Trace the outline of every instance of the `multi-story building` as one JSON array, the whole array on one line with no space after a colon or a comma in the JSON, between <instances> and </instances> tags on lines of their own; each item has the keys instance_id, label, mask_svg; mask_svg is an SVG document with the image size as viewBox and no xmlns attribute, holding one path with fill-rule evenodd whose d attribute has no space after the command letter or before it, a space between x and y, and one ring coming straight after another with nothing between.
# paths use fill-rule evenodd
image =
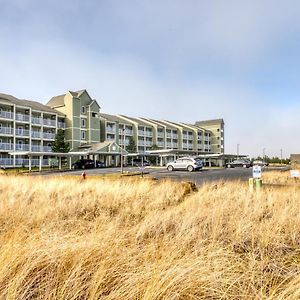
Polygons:
<instances>
[{"instance_id":1,"label":"multi-story building","mask_svg":"<svg viewBox=\"0 0 300 300\"><path fill-rule=\"evenodd\" d=\"M0 94L0 166L20 166L29 164L28 158L30 157L30 165L37 165L43 157L43 164L49 164L49 157L56 155L51 152L51 145L59 128L64 129L66 141L70 144L70 155L75 160L78 156L99 155L98 159L104 159L107 164L119 164L118 155L127 148L132 138L136 146L136 155L154 155L170 159L182 155L224 155L224 123L222 119L205 121L199 121L194 124L144 118L137 118L120 115L105 114L100 112L100 107L96 100L91 98L86 89L75 92L70 91L65 94L53 97L46 105L33 101L21 100L9 95Z\"/></svg>"}]
</instances>

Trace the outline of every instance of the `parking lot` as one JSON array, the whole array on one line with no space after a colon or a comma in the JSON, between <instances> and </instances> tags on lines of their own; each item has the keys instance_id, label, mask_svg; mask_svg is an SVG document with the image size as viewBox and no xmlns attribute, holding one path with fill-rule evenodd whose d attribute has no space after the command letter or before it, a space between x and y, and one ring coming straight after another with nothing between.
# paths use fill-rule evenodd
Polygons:
<instances>
[{"instance_id":1,"label":"parking lot","mask_svg":"<svg viewBox=\"0 0 300 300\"><path fill-rule=\"evenodd\" d=\"M240 180L245 181L252 176L252 168L241 168L227 169L223 168L209 169L204 169L200 171L193 172L183 171L169 171L164 168L155 167L155 168L147 167L149 168L145 168L145 177L150 176L159 179L167 178L178 181L188 181L193 182L197 185L202 185L203 183L217 181L225 181ZM98 169L90 169L84 170L87 176L111 174L120 174L120 168L100 168ZM47 173L44 175L69 175L80 176L83 170L72 170L74 171L62 172L55 172ZM137 167L125 167L123 171L129 173L142 171ZM277 168L268 167L264 168L264 172L272 170L277 170L281 168Z\"/></svg>"}]
</instances>

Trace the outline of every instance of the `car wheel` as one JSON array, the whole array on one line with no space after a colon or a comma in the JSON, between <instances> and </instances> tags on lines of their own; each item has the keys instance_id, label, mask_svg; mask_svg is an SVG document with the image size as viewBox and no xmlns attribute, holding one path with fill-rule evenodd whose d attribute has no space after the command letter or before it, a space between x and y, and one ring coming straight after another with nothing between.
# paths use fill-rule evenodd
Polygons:
<instances>
[{"instance_id":1,"label":"car wheel","mask_svg":"<svg viewBox=\"0 0 300 300\"><path fill-rule=\"evenodd\" d=\"M190 173L191 172L194 170L194 167L190 165L190 166L187 167L187 169Z\"/></svg>"},{"instance_id":2,"label":"car wheel","mask_svg":"<svg viewBox=\"0 0 300 300\"><path fill-rule=\"evenodd\" d=\"M173 171L174 170L173 165L172 167L171 165L167 167L168 172L169 171Z\"/></svg>"}]
</instances>

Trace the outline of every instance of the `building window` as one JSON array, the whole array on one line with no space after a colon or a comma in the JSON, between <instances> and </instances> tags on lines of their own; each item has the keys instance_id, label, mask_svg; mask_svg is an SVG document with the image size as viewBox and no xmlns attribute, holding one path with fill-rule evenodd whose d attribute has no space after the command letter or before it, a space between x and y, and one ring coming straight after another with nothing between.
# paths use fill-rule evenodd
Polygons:
<instances>
[{"instance_id":1,"label":"building window","mask_svg":"<svg viewBox=\"0 0 300 300\"><path fill-rule=\"evenodd\" d=\"M86 127L86 120L85 119L81 119L82 127Z\"/></svg>"},{"instance_id":2,"label":"building window","mask_svg":"<svg viewBox=\"0 0 300 300\"><path fill-rule=\"evenodd\" d=\"M81 140L85 140L86 139L86 135L85 131L82 131L81 134Z\"/></svg>"},{"instance_id":3,"label":"building window","mask_svg":"<svg viewBox=\"0 0 300 300\"><path fill-rule=\"evenodd\" d=\"M81 113L84 114L86 113L86 109L85 106L82 106L81 109Z\"/></svg>"},{"instance_id":4,"label":"building window","mask_svg":"<svg viewBox=\"0 0 300 300\"><path fill-rule=\"evenodd\" d=\"M92 113L92 117L97 117L97 113L93 112Z\"/></svg>"}]
</instances>

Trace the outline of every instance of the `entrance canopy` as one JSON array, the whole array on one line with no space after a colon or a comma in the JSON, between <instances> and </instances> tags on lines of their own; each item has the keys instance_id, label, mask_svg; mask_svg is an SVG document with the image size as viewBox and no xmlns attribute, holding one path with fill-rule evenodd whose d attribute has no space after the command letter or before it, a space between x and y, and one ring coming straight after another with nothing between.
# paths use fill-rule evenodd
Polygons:
<instances>
[{"instance_id":1,"label":"entrance canopy","mask_svg":"<svg viewBox=\"0 0 300 300\"><path fill-rule=\"evenodd\" d=\"M127 156L128 152L113 141L106 141L104 142L81 145L78 152L76 152L77 154L82 155L95 155L99 154L108 155L120 155Z\"/></svg>"}]
</instances>

